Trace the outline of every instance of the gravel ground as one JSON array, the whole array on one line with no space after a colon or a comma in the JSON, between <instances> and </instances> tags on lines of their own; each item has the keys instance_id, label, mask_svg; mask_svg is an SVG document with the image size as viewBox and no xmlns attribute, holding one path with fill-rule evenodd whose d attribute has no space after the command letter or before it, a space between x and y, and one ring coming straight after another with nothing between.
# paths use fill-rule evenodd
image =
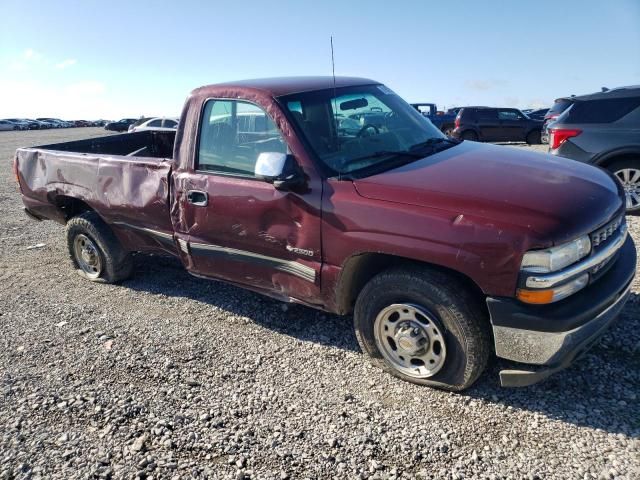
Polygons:
<instances>
[{"instance_id":1,"label":"gravel ground","mask_svg":"<svg viewBox=\"0 0 640 480\"><path fill-rule=\"evenodd\" d=\"M463 394L446 393L405 383L371 367L358 348L349 318L341 318L297 306L288 306L234 287L190 277L175 260L138 255L135 277L120 286L93 284L74 274L68 262L62 226L51 222L35 222L25 218L10 166L14 148L105 134L100 128L39 132L0 132L0 389L0 479L21 478L244 478L259 479L340 478L555 478L563 479L640 478L640 321L637 283L620 321L580 363L537 386L521 389L502 389L497 382L498 366L494 364L476 386ZM640 220L629 219L632 234L640 241Z\"/></svg>"}]
</instances>

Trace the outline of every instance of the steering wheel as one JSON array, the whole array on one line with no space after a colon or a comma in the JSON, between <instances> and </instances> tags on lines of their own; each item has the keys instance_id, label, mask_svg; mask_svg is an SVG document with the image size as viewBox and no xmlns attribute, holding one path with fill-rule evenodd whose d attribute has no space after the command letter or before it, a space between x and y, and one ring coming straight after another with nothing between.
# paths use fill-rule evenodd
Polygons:
<instances>
[{"instance_id":1,"label":"steering wheel","mask_svg":"<svg viewBox=\"0 0 640 480\"><path fill-rule=\"evenodd\" d=\"M374 130L374 131L376 135L380 133L380 131L378 127L372 124L366 124L357 132L357 137L361 137L370 136L371 134L364 134L367 132L371 129Z\"/></svg>"}]
</instances>

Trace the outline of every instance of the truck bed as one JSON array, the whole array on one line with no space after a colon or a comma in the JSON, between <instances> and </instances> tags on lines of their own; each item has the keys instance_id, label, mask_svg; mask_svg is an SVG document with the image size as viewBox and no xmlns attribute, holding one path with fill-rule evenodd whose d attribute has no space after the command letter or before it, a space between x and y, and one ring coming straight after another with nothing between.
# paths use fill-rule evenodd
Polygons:
<instances>
[{"instance_id":1,"label":"truck bed","mask_svg":"<svg viewBox=\"0 0 640 480\"><path fill-rule=\"evenodd\" d=\"M33 147L39 149L80 153L105 154L124 156L133 156L171 159L173 154L173 148L176 132L162 131L144 131L139 132L108 136Z\"/></svg>"},{"instance_id":2,"label":"truck bed","mask_svg":"<svg viewBox=\"0 0 640 480\"><path fill-rule=\"evenodd\" d=\"M15 168L28 214L43 219L51 219L64 223L71 213L78 209L91 209L98 213L112 228L125 247L138 250L152 250L159 249L174 252L172 238L173 232L169 212L169 179L172 166L172 152L175 132L160 132L146 131L19 149L16 154Z\"/></svg>"}]
</instances>

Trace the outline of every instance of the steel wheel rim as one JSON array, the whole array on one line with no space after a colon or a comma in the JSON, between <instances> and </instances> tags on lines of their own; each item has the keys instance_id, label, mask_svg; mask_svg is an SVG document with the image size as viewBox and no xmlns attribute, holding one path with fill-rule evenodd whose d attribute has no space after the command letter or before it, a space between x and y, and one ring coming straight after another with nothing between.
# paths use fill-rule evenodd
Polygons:
<instances>
[{"instance_id":1,"label":"steel wheel rim","mask_svg":"<svg viewBox=\"0 0 640 480\"><path fill-rule=\"evenodd\" d=\"M377 315L374 325L374 332L376 344L383 357L394 369L403 374L411 377L421 379L431 377L440 371L446 361L446 348L444 336L433 315L423 308L413 304L394 304L385 308Z\"/></svg>"},{"instance_id":2,"label":"steel wheel rim","mask_svg":"<svg viewBox=\"0 0 640 480\"><path fill-rule=\"evenodd\" d=\"M74 253L77 263L86 275L91 278L98 278L102 272L102 259L99 251L95 243L87 236L83 234L78 234L74 240Z\"/></svg>"},{"instance_id":3,"label":"steel wheel rim","mask_svg":"<svg viewBox=\"0 0 640 480\"><path fill-rule=\"evenodd\" d=\"M640 169L630 168L625 168L615 172L615 175L622 184L625 191L626 201L626 210L635 210L640 208Z\"/></svg>"}]
</instances>

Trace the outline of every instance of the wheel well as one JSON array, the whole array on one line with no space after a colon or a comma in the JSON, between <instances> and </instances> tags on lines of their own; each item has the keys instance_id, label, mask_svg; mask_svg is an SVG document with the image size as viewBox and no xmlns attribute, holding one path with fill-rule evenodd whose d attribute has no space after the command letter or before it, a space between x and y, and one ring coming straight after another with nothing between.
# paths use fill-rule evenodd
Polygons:
<instances>
[{"instance_id":1,"label":"wheel well","mask_svg":"<svg viewBox=\"0 0 640 480\"><path fill-rule=\"evenodd\" d=\"M82 213L90 211L94 211L94 209L92 208L85 202L76 198L60 195L54 198L54 203L58 209L62 212L64 216L66 221Z\"/></svg>"},{"instance_id":2,"label":"wheel well","mask_svg":"<svg viewBox=\"0 0 640 480\"><path fill-rule=\"evenodd\" d=\"M607 168L615 162L625 160L630 160L635 159L640 163L640 152L624 152L626 153L621 153L608 156L601 160L599 159L594 163L603 168Z\"/></svg>"},{"instance_id":3,"label":"wheel well","mask_svg":"<svg viewBox=\"0 0 640 480\"><path fill-rule=\"evenodd\" d=\"M357 298L368 281L376 275L390 268L414 267L419 266L439 271L455 278L469 289L473 297L477 299L484 310L486 310L485 295L477 284L471 279L460 272L438 265L398 256L379 253L364 253L353 256L346 261L342 269L337 291L337 302L340 313L346 314L352 312Z\"/></svg>"},{"instance_id":4,"label":"wheel well","mask_svg":"<svg viewBox=\"0 0 640 480\"><path fill-rule=\"evenodd\" d=\"M474 134L476 138L480 138L479 132L477 131L473 128L467 128L461 132L460 135L461 138L467 133L469 132Z\"/></svg>"}]
</instances>

